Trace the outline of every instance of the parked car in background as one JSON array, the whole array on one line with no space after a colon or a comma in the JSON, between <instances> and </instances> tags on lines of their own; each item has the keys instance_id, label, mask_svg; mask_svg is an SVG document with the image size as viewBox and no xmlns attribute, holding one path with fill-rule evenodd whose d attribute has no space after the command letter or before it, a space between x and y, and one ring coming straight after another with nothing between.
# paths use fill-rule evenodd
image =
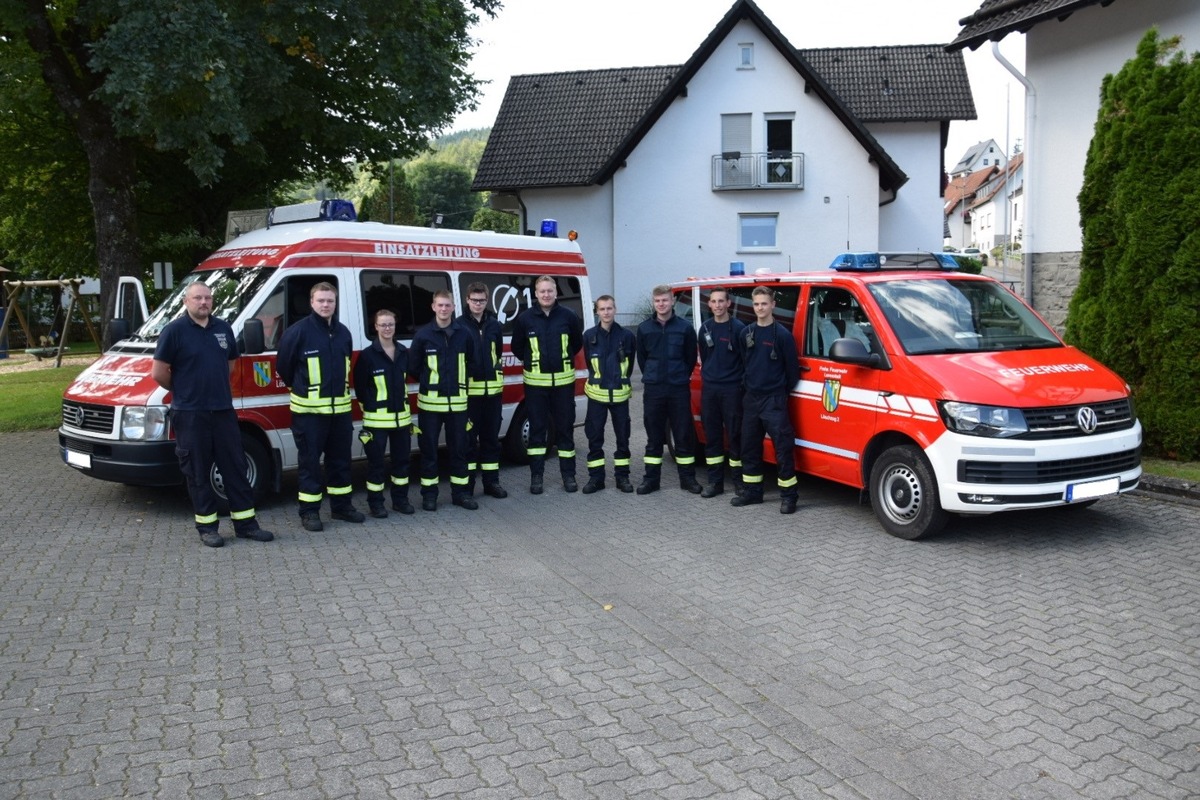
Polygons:
<instances>
[{"instance_id":1,"label":"parked car in background","mask_svg":"<svg viewBox=\"0 0 1200 800\"><path fill-rule=\"evenodd\" d=\"M988 262L988 258L987 253L982 251L976 247L968 247L963 249L962 255L979 260L983 266L987 266Z\"/></svg>"}]
</instances>

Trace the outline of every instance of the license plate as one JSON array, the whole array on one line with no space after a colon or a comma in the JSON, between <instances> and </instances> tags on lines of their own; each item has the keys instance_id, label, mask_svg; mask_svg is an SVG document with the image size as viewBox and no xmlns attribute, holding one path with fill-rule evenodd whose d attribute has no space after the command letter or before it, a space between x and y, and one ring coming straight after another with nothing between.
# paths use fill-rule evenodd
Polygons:
<instances>
[{"instance_id":1,"label":"license plate","mask_svg":"<svg viewBox=\"0 0 1200 800\"><path fill-rule=\"evenodd\" d=\"M1119 490L1119 479L1114 477L1106 480L1077 484L1071 484L1067 486L1064 498L1066 502L1071 502L1116 494Z\"/></svg>"},{"instance_id":2,"label":"license plate","mask_svg":"<svg viewBox=\"0 0 1200 800\"><path fill-rule=\"evenodd\" d=\"M66 463L72 466L84 469L90 469L92 465L91 458L89 454L75 452L68 449L66 452Z\"/></svg>"}]
</instances>

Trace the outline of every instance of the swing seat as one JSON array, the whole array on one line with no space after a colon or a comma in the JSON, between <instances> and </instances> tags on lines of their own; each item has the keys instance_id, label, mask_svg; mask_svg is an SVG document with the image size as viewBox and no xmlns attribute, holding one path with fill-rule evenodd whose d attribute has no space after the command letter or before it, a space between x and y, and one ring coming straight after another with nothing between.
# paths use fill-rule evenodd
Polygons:
<instances>
[{"instance_id":1,"label":"swing seat","mask_svg":"<svg viewBox=\"0 0 1200 800\"><path fill-rule=\"evenodd\" d=\"M39 361L45 358L55 357L58 352L58 347L40 347L36 348L28 348L23 351L27 354L32 355ZM70 347L63 347L63 354L70 353Z\"/></svg>"}]
</instances>

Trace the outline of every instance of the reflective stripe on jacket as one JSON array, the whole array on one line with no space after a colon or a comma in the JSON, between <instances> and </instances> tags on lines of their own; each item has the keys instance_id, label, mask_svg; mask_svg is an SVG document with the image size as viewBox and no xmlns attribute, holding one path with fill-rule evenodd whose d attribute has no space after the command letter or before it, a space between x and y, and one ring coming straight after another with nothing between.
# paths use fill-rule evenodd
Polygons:
<instances>
[{"instance_id":1,"label":"reflective stripe on jacket","mask_svg":"<svg viewBox=\"0 0 1200 800\"><path fill-rule=\"evenodd\" d=\"M512 351L523 363L523 381L528 386L549 387L573 384L575 380L574 357L582 347L582 322L574 312L557 303L547 313L539 307L530 308L520 314L515 321L511 344Z\"/></svg>"},{"instance_id":2,"label":"reflective stripe on jacket","mask_svg":"<svg viewBox=\"0 0 1200 800\"><path fill-rule=\"evenodd\" d=\"M435 319L420 329L411 342L409 354L409 374L418 384L418 410L441 412L467 411L468 383L468 355L472 344L471 335L458 319L454 319L446 328L439 327Z\"/></svg>"}]
</instances>

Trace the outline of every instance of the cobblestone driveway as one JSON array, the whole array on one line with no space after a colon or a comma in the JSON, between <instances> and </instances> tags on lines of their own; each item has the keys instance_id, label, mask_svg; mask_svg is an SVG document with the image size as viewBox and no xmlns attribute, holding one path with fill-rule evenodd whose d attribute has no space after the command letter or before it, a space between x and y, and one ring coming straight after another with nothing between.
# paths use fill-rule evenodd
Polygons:
<instances>
[{"instance_id":1,"label":"cobblestone driveway","mask_svg":"<svg viewBox=\"0 0 1200 800\"><path fill-rule=\"evenodd\" d=\"M0 798L626 798L1195 798L1200 794L1200 509L1136 495L1103 501L1090 510L1029 513L955 522L939 537L911 544L886 536L853 491L802 478L800 513L782 518L775 503L743 510L685 493L668 480L656 495L566 495L553 477L542 497L529 497L525 470L504 468L510 499L483 498L476 513L444 505L439 511L305 533L296 524L293 481L259 513L279 539L267 545L233 539L219 551L199 546L182 490L166 492L95 482L60 463L53 432L0 435L6 484L0 489Z\"/></svg>"}]
</instances>

